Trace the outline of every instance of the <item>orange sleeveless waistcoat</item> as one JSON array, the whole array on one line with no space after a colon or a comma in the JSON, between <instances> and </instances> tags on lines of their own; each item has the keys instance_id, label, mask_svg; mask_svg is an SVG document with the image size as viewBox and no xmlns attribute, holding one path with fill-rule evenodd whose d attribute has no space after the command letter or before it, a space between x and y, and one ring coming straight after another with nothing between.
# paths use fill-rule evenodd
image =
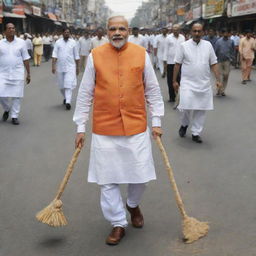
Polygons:
<instances>
[{"instance_id":1,"label":"orange sleeveless waistcoat","mask_svg":"<svg viewBox=\"0 0 256 256\"><path fill-rule=\"evenodd\" d=\"M143 75L145 64L145 49L132 43L128 43L119 50L115 48L109 43L92 50L92 53L96 75L96 82L94 95L93 112L93 133L102 135L115 136L128 136L137 134L146 131L147 124L144 89Z\"/></svg>"}]
</instances>

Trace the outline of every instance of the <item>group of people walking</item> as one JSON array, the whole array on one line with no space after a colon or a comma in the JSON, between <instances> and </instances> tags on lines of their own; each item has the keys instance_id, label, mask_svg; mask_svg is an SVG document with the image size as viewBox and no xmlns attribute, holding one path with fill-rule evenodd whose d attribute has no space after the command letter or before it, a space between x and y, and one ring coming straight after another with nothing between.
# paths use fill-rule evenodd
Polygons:
<instances>
[{"instance_id":1,"label":"group of people walking","mask_svg":"<svg viewBox=\"0 0 256 256\"><path fill-rule=\"evenodd\" d=\"M89 120L90 109L93 104L92 123L92 139L88 177L88 181L99 184L101 192L100 202L104 217L109 221L112 227L111 233L106 237L106 243L110 245L117 245L125 235L125 229L128 224L125 207L130 214L132 226L141 229L144 225L144 217L139 206L148 181L156 179L154 163L152 155L150 133L154 139L163 134L161 119L164 115L164 104L154 66L160 70L163 78L167 73L167 82L169 91L170 101L174 102L178 98L178 108L181 114L181 124L178 132L180 137L185 137L188 127L191 126L192 140L197 143L202 143L201 134L205 123L206 111L213 109L213 97L211 72L214 76L217 94L224 96L227 79L227 74L234 55L235 45L228 35L228 31L224 31L219 39L213 40L211 36L203 38L204 34L203 25L199 23L192 24L190 39L181 34L179 25L174 25L170 35L166 28L158 35L139 35L139 28L133 28L130 36L127 20L122 16L110 17L107 23L107 39L104 35L104 29L98 28L96 37L91 38L87 32L77 40L71 38L70 29L64 29L62 36L54 44L52 55L52 73L57 75L59 88L63 98L63 103L67 110L71 109L72 92L77 83L77 76L82 68L83 76L79 89L73 119L77 126L77 132L75 140L76 147L83 147L85 138L86 127ZM15 26L10 23L6 25L5 33L6 38L0 41L0 99L4 110L3 121L7 121L10 111L13 124L18 124L18 116L20 105L20 99L23 95L24 85L24 66L27 73L26 82L30 83L29 55L24 40L15 37ZM239 41L239 51L242 63L244 62L243 81L251 79L248 67L252 64L251 51L255 51L255 44L248 33ZM128 184L127 195L125 206L120 192L119 184ZM151 133L147 119L147 108L151 119ZM12 98L13 104L8 103L7 98Z\"/></svg>"}]
</instances>

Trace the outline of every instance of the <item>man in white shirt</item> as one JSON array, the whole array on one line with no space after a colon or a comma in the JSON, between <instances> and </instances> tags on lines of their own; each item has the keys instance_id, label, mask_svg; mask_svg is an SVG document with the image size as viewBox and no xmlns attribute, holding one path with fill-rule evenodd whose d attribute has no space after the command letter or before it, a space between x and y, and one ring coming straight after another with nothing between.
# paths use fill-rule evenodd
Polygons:
<instances>
[{"instance_id":1,"label":"man in white shirt","mask_svg":"<svg viewBox=\"0 0 256 256\"><path fill-rule=\"evenodd\" d=\"M159 69L162 76L163 77L165 76L164 71L164 54L165 44L167 37L167 32L168 32L167 28L163 28L162 30L162 34L158 36L157 37L154 44L154 55L157 56L158 64Z\"/></svg>"},{"instance_id":2,"label":"man in white shirt","mask_svg":"<svg viewBox=\"0 0 256 256\"><path fill-rule=\"evenodd\" d=\"M240 38L237 32L235 30L234 32L233 30L232 35L230 38L234 43L235 49L235 53L234 60L233 65L234 63L235 68L238 68L240 60L239 62L240 55L239 57L239 48Z\"/></svg>"},{"instance_id":3,"label":"man in white shirt","mask_svg":"<svg viewBox=\"0 0 256 256\"><path fill-rule=\"evenodd\" d=\"M155 179L155 172L151 149L150 132L147 126L146 107L147 102L152 120L152 134L154 138L162 135L161 124L161 117L164 113L164 106L158 82L149 57L145 49L134 44L127 42L129 30L127 20L121 16L116 16L108 19L108 33L109 43L95 49L89 55L87 64L79 90L77 100L76 108L73 119L77 126L76 147L82 147L84 143L86 125L89 119L90 108L93 101L93 129L89 171L88 172L88 181L99 184L101 188L101 206L104 216L112 224L112 230L105 242L110 245L117 245L125 235L125 228L128 224L119 186L121 184L128 184L128 193L126 207L131 215L132 225L137 228L142 228L144 224L143 216L139 207L147 182Z\"/></svg>"},{"instance_id":4,"label":"man in white shirt","mask_svg":"<svg viewBox=\"0 0 256 256\"><path fill-rule=\"evenodd\" d=\"M102 45L106 43L108 43L108 39L104 37L104 29L100 27L97 30L97 35L96 37L92 39L91 44L91 49L93 49Z\"/></svg>"},{"instance_id":5,"label":"man in white shirt","mask_svg":"<svg viewBox=\"0 0 256 256\"><path fill-rule=\"evenodd\" d=\"M181 43L185 42L185 37L181 34L180 33L180 27L178 24L174 24L172 28L172 34L168 35L165 43L164 54L163 61L164 59L164 67L165 69L164 74L168 73L167 74L167 83L169 91L169 102L175 102L175 99L176 95L173 86L173 71L175 63L174 61L175 55L175 54L180 46ZM178 84L180 81L180 73L177 78Z\"/></svg>"},{"instance_id":6,"label":"man in white shirt","mask_svg":"<svg viewBox=\"0 0 256 256\"><path fill-rule=\"evenodd\" d=\"M52 57L52 72L54 75L57 71L58 86L64 98L63 103L66 107L67 110L71 110L72 91L77 85L77 76L79 73L79 59L80 59L77 46L75 40L70 38L70 29L63 29L63 38L57 40L54 46ZM57 68L55 67L57 63Z\"/></svg>"},{"instance_id":7,"label":"man in white shirt","mask_svg":"<svg viewBox=\"0 0 256 256\"><path fill-rule=\"evenodd\" d=\"M92 47L91 46L91 38L89 36L89 32L87 30L84 32L84 36L80 37L79 42L79 46L80 62L81 70L84 70L86 65L87 59Z\"/></svg>"},{"instance_id":8,"label":"man in white shirt","mask_svg":"<svg viewBox=\"0 0 256 256\"><path fill-rule=\"evenodd\" d=\"M133 27L132 30L132 34L133 35L129 36L128 41L135 44L139 45L145 48L146 50L147 48L147 42L144 36L139 34L139 28L137 27Z\"/></svg>"},{"instance_id":9,"label":"man in white shirt","mask_svg":"<svg viewBox=\"0 0 256 256\"><path fill-rule=\"evenodd\" d=\"M33 53L33 45L31 39L29 39L27 34L25 32L24 36L24 40L29 54L32 59Z\"/></svg>"},{"instance_id":10,"label":"man in white shirt","mask_svg":"<svg viewBox=\"0 0 256 256\"><path fill-rule=\"evenodd\" d=\"M9 112L11 112L12 124L19 125L18 117L20 112L21 98L23 98L24 92L24 77L25 73L24 66L25 66L27 73L26 82L30 84L30 74L29 61L30 57L28 53L26 45L23 39L15 37L15 27L12 23L8 23L5 27L5 32L6 38L0 41L0 82L1 80L0 89L0 102L4 110L2 120L6 122L9 116ZM9 103L9 99L11 99L13 103Z\"/></svg>"},{"instance_id":11,"label":"man in white shirt","mask_svg":"<svg viewBox=\"0 0 256 256\"><path fill-rule=\"evenodd\" d=\"M177 79L180 68L182 64L180 88L180 101L178 108L181 112L181 125L179 132L180 137L184 137L186 135L186 131L191 121L192 140L197 143L202 143L202 140L200 136L204 126L207 110L213 110L213 94L211 84L211 70L212 70L217 81L217 87L221 88L220 77L218 70L217 59L214 50L210 42L201 39L203 32L203 26L196 22L192 27L192 39L189 40L181 44L175 57L175 63L173 79L173 84L176 91L178 90L179 86Z\"/></svg>"},{"instance_id":12,"label":"man in white shirt","mask_svg":"<svg viewBox=\"0 0 256 256\"><path fill-rule=\"evenodd\" d=\"M52 46L51 48L52 40L52 36L51 38L47 32L43 37L42 39L43 41L43 49L45 61L48 62L51 56Z\"/></svg>"}]
</instances>

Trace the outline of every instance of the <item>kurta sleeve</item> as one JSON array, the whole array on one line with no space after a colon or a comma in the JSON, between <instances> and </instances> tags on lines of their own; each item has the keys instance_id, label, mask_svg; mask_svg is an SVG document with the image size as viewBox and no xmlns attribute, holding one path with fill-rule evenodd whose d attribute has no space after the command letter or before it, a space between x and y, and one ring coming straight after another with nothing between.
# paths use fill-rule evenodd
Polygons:
<instances>
[{"instance_id":1,"label":"kurta sleeve","mask_svg":"<svg viewBox=\"0 0 256 256\"><path fill-rule=\"evenodd\" d=\"M77 127L77 133L81 133L86 131L86 122L88 121L89 117L89 113L92 103L94 94L95 84L95 71L94 67L92 54L91 53L88 57L88 61L83 76L78 93L76 104L76 108L74 113L73 120L76 123Z\"/></svg>"},{"instance_id":2,"label":"kurta sleeve","mask_svg":"<svg viewBox=\"0 0 256 256\"><path fill-rule=\"evenodd\" d=\"M152 127L161 127L161 117L164 116L164 104L161 93L158 81L156 76L148 54L146 52L145 62L144 75L145 95L146 100L149 107L149 113L152 120Z\"/></svg>"},{"instance_id":3,"label":"kurta sleeve","mask_svg":"<svg viewBox=\"0 0 256 256\"><path fill-rule=\"evenodd\" d=\"M167 61L168 57L168 52L169 42L169 38L167 38L164 45L164 48L163 61Z\"/></svg>"},{"instance_id":4,"label":"kurta sleeve","mask_svg":"<svg viewBox=\"0 0 256 256\"><path fill-rule=\"evenodd\" d=\"M177 47L177 51L175 55L174 62L180 64L184 63L183 62L184 56L184 47L181 43L181 45Z\"/></svg>"},{"instance_id":5,"label":"kurta sleeve","mask_svg":"<svg viewBox=\"0 0 256 256\"><path fill-rule=\"evenodd\" d=\"M52 54L52 58L58 58L58 42L56 42L54 46L53 53Z\"/></svg>"},{"instance_id":6,"label":"kurta sleeve","mask_svg":"<svg viewBox=\"0 0 256 256\"><path fill-rule=\"evenodd\" d=\"M29 60L30 58L30 54L29 56L28 51L25 43L24 41L23 47L21 49L21 53L23 61Z\"/></svg>"},{"instance_id":7,"label":"kurta sleeve","mask_svg":"<svg viewBox=\"0 0 256 256\"><path fill-rule=\"evenodd\" d=\"M213 48L211 44L209 47L210 53L210 57L209 61L210 63L208 64L212 65L216 64L218 61L217 62L217 57Z\"/></svg>"},{"instance_id":8,"label":"kurta sleeve","mask_svg":"<svg viewBox=\"0 0 256 256\"><path fill-rule=\"evenodd\" d=\"M79 48L79 44L75 45L75 47L73 49L74 58L75 60L79 60L80 59L79 50L80 46Z\"/></svg>"}]
</instances>

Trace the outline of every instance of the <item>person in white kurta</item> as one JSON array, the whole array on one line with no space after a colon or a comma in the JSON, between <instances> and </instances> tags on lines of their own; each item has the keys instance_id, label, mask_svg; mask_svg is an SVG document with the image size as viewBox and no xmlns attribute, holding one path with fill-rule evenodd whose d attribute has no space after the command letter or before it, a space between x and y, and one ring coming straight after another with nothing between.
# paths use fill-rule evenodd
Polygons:
<instances>
[{"instance_id":1,"label":"person in white kurta","mask_svg":"<svg viewBox=\"0 0 256 256\"><path fill-rule=\"evenodd\" d=\"M132 35L129 36L128 41L135 44L139 45L145 48L146 50L147 48L148 43L147 41L143 35L139 34L139 28L135 27L133 28L132 29Z\"/></svg>"},{"instance_id":2,"label":"person in white kurta","mask_svg":"<svg viewBox=\"0 0 256 256\"><path fill-rule=\"evenodd\" d=\"M55 43L52 55L52 72L54 75L56 71L57 73L58 85L61 92L64 98L63 104L65 105L67 110L71 109L72 94L72 90L76 87L77 83L77 77L76 77L79 73L79 59L80 59L77 46L76 41L70 38L70 29L64 29L63 34L63 38L61 38ZM57 64L57 69L56 67Z\"/></svg>"},{"instance_id":3,"label":"person in white kurta","mask_svg":"<svg viewBox=\"0 0 256 256\"><path fill-rule=\"evenodd\" d=\"M100 28L97 29L97 36L92 39L91 42L91 49L93 49L102 45L106 43L108 43L108 39L105 37L104 36L104 29L100 27Z\"/></svg>"},{"instance_id":4,"label":"person in white kurta","mask_svg":"<svg viewBox=\"0 0 256 256\"><path fill-rule=\"evenodd\" d=\"M26 67L27 75L26 79L28 84L30 81L30 76L29 61L30 57L28 53L26 45L24 40L19 38L15 37L15 26L11 23L7 23L5 31L6 38L0 41L0 102L3 107L4 111L3 117L3 121L7 120L9 116L9 112L11 112L12 123L16 125L20 124L18 119L20 111L21 99L24 95L24 87L25 71L24 66ZM8 102L11 98L12 103Z\"/></svg>"},{"instance_id":5,"label":"person in white kurta","mask_svg":"<svg viewBox=\"0 0 256 256\"><path fill-rule=\"evenodd\" d=\"M85 33L84 31L84 36L80 37L79 40L79 46L80 64L81 70L85 71L84 70L86 65L87 59L91 50L92 46L91 45L91 38L89 37L89 33L87 30Z\"/></svg>"},{"instance_id":6,"label":"person in white kurta","mask_svg":"<svg viewBox=\"0 0 256 256\"><path fill-rule=\"evenodd\" d=\"M213 95L211 83L211 70L213 71L217 81L217 86L221 86L219 76L217 65L217 58L210 42L201 39L203 32L203 28L201 24L194 24L192 28L192 36L193 38L181 44L175 56L174 78L174 88L177 90L179 86L177 78L180 67L182 64L180 87L180 101L178 108L181 112L181 126L178 134L183 138L190 123L190 114L191 116L191 129L193 142L202 143L201 137L200 136L205 122L206 110L213 110Z\"/></svg>"},{"instance_id":7,"label":"person in white kurta","mask_svg":"<svg viewBox=\"0 0 256 256\"><path fill-rule=\"evenodd\" d=\"M172 29L173 33L167 36L166 43L165 41L164 53L163 58L165 71L163 72L167 74L167 81L169 93L169 101L171 102L175 102L176 96L173 86L173 71L175 63L174 61L175 55L181 43L185 42L185 37L181 34L180 33L180 29L179 25L175 24ZM178 83L180 80L180 74L178 77Z\"/></svg>"},{"instance_id":8,"label":"person in white kurta","mask_svg":"<svg viewBox=\"0 0 256 256\"><path fill-rule=\"evenodd\" d=\"M167 38L167 32L168 32L167 28L163 28L162 30L162 34L158 36L157 37L154 43L154 52L155 56L157 56L158 65L160 72L163 78L164 76L164 55L165 45Z\"/></svg>"},{"instance_id":9,"label":"person in white kurta","mask_svg":"<svg viewBox=\"0 0 256 256\"><path fill-rule=\"evenodd\" d=\"M121 227L122 231L128 225L126 214L118 184L128 184L128 190L127 205L133 209L137 209L148 181L156 179L155 170L152 156L150 136L149 128L144 132L130 136L112 136L100 135L93 132L92 139L88 177L88 182L98 183L101 187L101 205L104 216L111 224L114 231L116 227ZM77 126L76 146L83 146L83 143L87 124L89 119L89 112L94 96L96 71L94 65L93 55L90 54L79 90L77 100L76 107L73 119ZM152 120L153 136L158 136L162 133L161 128L161 118L164 114L164 106L158 82L149 57L146 52L145 59L144 77L145 95L145 99L148 104L150 113ZM108 37L110 42L115 48L120 49L126 44L128 36L128 22L122 17L109 18L108 25ZM116 244L120 241L113 242L107 240L107 244ZM106 65L112 60L106 59ZM115 37L120 39L115 41Z\"/></svg>"}]
</instances>

